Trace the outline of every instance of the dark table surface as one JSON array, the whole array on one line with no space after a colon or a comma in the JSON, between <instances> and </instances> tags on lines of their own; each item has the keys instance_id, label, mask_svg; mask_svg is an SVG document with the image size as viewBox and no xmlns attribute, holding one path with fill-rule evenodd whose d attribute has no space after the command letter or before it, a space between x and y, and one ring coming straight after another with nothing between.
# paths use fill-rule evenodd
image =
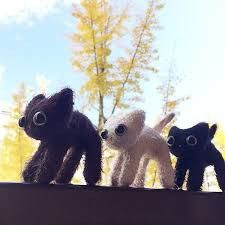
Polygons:
<instances>
[{"instance_id":1,"label":"dark table surface","mask_svg":"<svg viewBox=\"0 0 225 225\"><path fill-rule=\"evenodd\" d=\"M0 225L225 225L225 193L219 193L195 192L155 189L144 189L122 188L77 186L69 185L49 185L27 184L5 183L0 183Z\"/></svg>"}]
</instances>

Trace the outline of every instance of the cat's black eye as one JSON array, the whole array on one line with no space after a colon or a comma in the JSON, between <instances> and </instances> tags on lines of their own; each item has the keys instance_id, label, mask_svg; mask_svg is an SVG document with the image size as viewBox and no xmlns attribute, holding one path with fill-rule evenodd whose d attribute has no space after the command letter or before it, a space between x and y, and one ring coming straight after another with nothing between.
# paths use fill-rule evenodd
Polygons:
<instances>
[{"instance_id":1,"label":"cat's black eye","mask_svg":"<svg viewBox=\"0 0 225 225\"><path fill-rule=\"evenodd\" d=\"M36 112L33 117L33 123L37 126L42 126L46 124L47 120L47 119L46 115L42 112Z\"/></svg>"},{"instance_id":2,"label":"cat's black eye","mask_svg":"<svg viewBox=\"0 0 225 225\"><path fill-rule=\"evenodd\" d=\"M197 143L197 138L195 136L191 135L187 137L186 140L187 144L191 146L195 146Z\"/></svg>"},{"instance_id":3,"label":"cat's black eye","mask_svg":"<svg viewBox=\"0 0 225 225\"><path fill-rule=\"evenodd\" d=\"M121 124L117 126L115 130L115 133L119 136L121 136L126 132L127 128L124 124Z\"/></svg>"},{"instance_id":4,"label":"cat's black eye","mask_svg":"<svg viewBox=\"0 0 225 225\"><path fill-rule=\"evenodd\" d=\"M22 129L25 125L25 117L21 117L19 120L18 124Z\"/></svg>"},{"instance_id":5,"label":"cat's black eye","mask_svg":"<svg viewBox=\"0 0 225 225\"><path fill-rule=\"evenodd\" d=\"M103 139L107 139L108 137L108 131L107 130L103 130L100 134L101 138Z\"/></svg>"},{"instance_id":6,"label":"cat's black eye","mask_svg":"<svg viewBox=\"0 0 225 225\"><path fill-rule=\"evenodd\" d=\"M169 136L167 140L168 147L169 146L175 145L174 144L175 142L175 138L173 136Z\"/></svg>"}]
</instances>

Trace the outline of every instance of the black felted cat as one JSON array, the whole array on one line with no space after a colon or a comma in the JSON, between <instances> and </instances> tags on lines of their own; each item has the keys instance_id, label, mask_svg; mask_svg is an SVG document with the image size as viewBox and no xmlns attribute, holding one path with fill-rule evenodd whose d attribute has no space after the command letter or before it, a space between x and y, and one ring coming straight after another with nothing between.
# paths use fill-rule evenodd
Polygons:
<instances>
[{"instance_id":1,"label":"black felted cat","mask_svg":"<svg viewBox=\"0 0 225 225\"><path fill-rule=\"evenodd\" d=\"M19 121L19 126L24 128L27 135L35 139L40 140L40 144L38 149L29 162L23 172L23 177L25 182L49 183L54 180L57 183L69 183L71 180L79 164L81 158L83 154L85 155L84 176L87 184L92 185L96 184L99 180L101 176L101 138L89 119L84 115L77 111L73 111L73 90L66 88L48 98L41 94L34 97L27 106L23 117Z\"/></svg>"},{"instance_id":2,"label":"black felted cat","mask_svg":"<svg viewBox=\"0 0 225 225\"><path fill-rule=\"evenodd\" d=\"M225 165L224 160L220 152L219 152L211 141L213 138L217 129L216 123L211 127L206 123L200 123L188 129L180 129L175 126L170 129L168 136L167 142L170 149L171 153L177 157L177 160L175 174L175 183L178 188L182 188L183 183L185 179L186 172L189 170L189 173L187 183L187 190L196 191L201 190L204 174L205 168L210 165L214 166L218 183L222 191L225 191Z\"/></svg>"}]
</instances>

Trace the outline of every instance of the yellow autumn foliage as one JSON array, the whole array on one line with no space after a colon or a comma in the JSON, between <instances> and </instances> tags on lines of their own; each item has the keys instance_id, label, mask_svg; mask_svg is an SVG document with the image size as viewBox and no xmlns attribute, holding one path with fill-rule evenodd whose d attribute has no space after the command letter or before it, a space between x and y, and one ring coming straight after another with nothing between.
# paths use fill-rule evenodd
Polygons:
<instances>
[{"instance_id":1,"label":"yellow autumn foliage","mask_svg":"<svg viewBox=\"0 0 225 225\"><path fill-rule=\"evenodd\" d=\"M85 95L88 102L89 108L94 107L98 109L98 127L101 128L104 122L110 115L114 113L117 108L125 108L129 107L129 100L138 99L133 97L142 93L140 82L145 79L144 71L156 72L156 69L151 65L158 52L153 48L154 32L157 27L158 22L156 18L156 12L163 7L159 0L150 0L144 14L143 12L138 20L131 18L129 1L123 6L118 7L114 2L107 0L82 0L80 4L74 5L72 14L76 23L76 31L72 34L71 38L73 45L72 66L85 74L87 79L81 89L81 94ZM125 46L118 49L116 40L124 38ZM134 20L134 23L131 28L129 22L130 18ZM118 56L113 53L119 50L123 52ZM129 43L129 47L124 47Z\"/></svg>"},{"instance_id":2,"label":"yellow autumn foliage","mask_svg":"<svg viewBox=\"0 0 225 225\"><path fill-rule=\"evenodd\" d=\"M12 96L12 105L9 110L10 114L9 120L5 126L6 133L1 143L0 156L0 181L17 182L21 181L21 173L25 164L25 163L32 154L34 150L34 143L24 132L18 125L18 120L23 114L24 107L26 102L26 98L27 90L23 82L19 87L18 91Z\"/></svg>"}]
</instances>

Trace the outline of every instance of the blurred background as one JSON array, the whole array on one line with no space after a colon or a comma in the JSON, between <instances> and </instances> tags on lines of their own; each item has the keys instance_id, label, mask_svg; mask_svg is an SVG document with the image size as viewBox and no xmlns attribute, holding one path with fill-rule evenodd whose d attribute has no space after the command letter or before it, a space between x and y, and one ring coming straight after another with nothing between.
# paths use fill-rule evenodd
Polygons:
<instances>
[{"instance_id":1,"label":"blurred background","mask_svg":"<svg viewBox=\"0 0 225 225\"><path fill-rule=\"evenodd\" d=\"M100 130L107 118L114 114L138 108L146 110L146 124L153 125L161 118L171 112L176 112L176 119L163 131L163 135L167 137L168 129L174 124L181 128L188 128L199 122L217 123L219 128L213 141L217 146L223 155L225 155L225 105L223 101L225 81L225 41L224 14L225 2L221 0L181 0L177 1L143 0L138 1L124 0L17 0L0 1L0 33L1 37L0 50L0 181L21 182L21 173L26 162L36 149L38 143L28 138L23 131L17 124L28 101L36 94L41 92L50 95L64 87L69 86L75 91L75 108L86 114ZM113 162L117 153L109 149L104 149L104 165L101 185L108 185ZM160 188L156 164L152 162L148 165L146 187ZM205 173L204 186L204 191L219 191L213 170L209 167ZM84 184L81 166L73 179L73 183ZM173 158L173 164L177 159Z\"/></svg>"}]
</instances>

